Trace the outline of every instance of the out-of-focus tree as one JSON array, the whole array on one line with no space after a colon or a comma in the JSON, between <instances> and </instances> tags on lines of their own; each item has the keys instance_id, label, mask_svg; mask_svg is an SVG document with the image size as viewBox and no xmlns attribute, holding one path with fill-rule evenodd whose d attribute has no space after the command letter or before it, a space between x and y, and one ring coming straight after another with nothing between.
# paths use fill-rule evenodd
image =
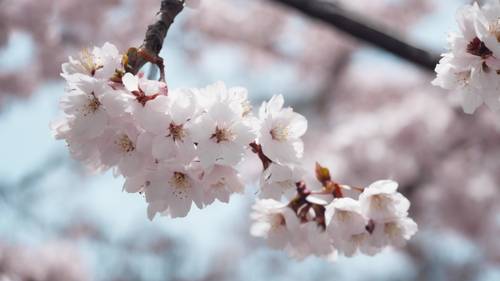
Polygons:
<instances>
[{"instance_id":1,"label":"out-of-focus tree","mask_svg":"<svg viewBox=\"0 0 500 281\"><path fill-rule=\"evenodd\" d=\"M0 102L6 95L13 96L27 96L43 83L51 80L58 79L62 62L66 60L69 55L73 56L83 49L102 42L109 41L125 48L132 46L138 46L141 42L147 25L152 21L152 17L158 10L158 1L152 0L139 1L101 0L80 1L76 0L63 0L59 1L43 0L38 1L24 0L2 0L0 4L0 47L6 47L15 34L26 34L34 47L28 64L8 71L0 71L0 84L2 88L0 95Z\"/></svg>"}]
</instances>

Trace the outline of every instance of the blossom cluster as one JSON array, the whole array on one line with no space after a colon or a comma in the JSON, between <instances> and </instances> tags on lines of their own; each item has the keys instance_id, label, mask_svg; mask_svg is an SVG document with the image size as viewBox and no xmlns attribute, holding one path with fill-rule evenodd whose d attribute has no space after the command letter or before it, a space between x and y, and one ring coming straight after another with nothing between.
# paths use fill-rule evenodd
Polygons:
<instances>
[{"instance_id":1,"label":"blossom cluster","mask_svg":"<svg viewBox=\"0 0 500 281\"><path fill-rule=\"evenodd\" d=\"M344 195L349 187L335 183L330 177L328 169L317 166L316 175L321 187L315 192L310 191L302 180L304 171L301 165L304 149L302 138L307 129L307 119L284 105L284 98L280 95L274 96L254 113L247 98L248 94L246 88L236 87L228 88L221 81L203 88L169 89L164 82L146 79L144 75L127 72L128 57L119 53L115 46L106 42L102 47L82 52L78 58L71 58L62 65L62 77L67 81L67 89L60 103L65 116L51 125L56 138L65 140L73 157L83 163L92 171L100 172L112 169L115 174L125 177L124 191L143 194L148 205L147 215L151 220L158 214L181 218L188 214L193 203L199 208L210 205L216 200L228 203L232 194L244 192L244 185L237 168L249 151L255 153L262 163L259 198L254 206L252 235L268 238L272 245L285 248L294 256L301 258L308 255L333 256L338 251L348 256L353 255L359 248L361 253L374 254L387 245L402 246L416 231L416 225L408 216L409 201L396 190L397 184L391 181L376 182L362 191L356 200Z\"/></svg>"},{"instance_id":2,"label":"blossom cluster","mask_svg":"<svg viewBox=\"0 0 500 281\"><path fill-rule=\"evenodd\" d=\"M417 232L417 224L407 215L410 204L407 198L397 191L398 184L390 180L382 180L375 182L363 189L338 184L326 179L326 184L321 192L308 191L303 182L298 183L298 196L286 204L273 199L261 199L254 206L252 218L255 222L252 227L251 232L254 236L266 238L270 247L284 249L292 256L299 259L312 255L334 259L339 253L349 257L359 252L369 255L375 255L387 246L401 247Z\"/></svg>"},{"instance_id":3,"label":"blossom cluster","mask_svg":"<svg viewBox=\"0 0 500 281\"><path fill-rule=\"evenodd\" d=\"M485 104L493 111L500 112L500 23L499 19L500 13L500 1L493 0L481 6L476 3L462 7L457 13L458 32L450 33L448 39L449 51L443 54L441 59L435 70L437 75L432 84L450 90L455 90L460 92L463 110L467 113L473 113L480 105Z\"/></svg>"}]
</instances>

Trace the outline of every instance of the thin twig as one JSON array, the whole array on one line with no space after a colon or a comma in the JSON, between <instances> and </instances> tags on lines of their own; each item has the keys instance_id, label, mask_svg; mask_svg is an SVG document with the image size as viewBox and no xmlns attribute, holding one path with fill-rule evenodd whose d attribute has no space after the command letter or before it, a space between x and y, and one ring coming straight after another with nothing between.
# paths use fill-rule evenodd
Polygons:
<instances>
[{"instance_id":1,"label":"thin twig","mask_svg":"<svg viewBox=\"0 0 500 281\"><path fill-rule=\"evenodd\" d=\"M159 55L163 45L164 40L171 25L174 21L175 17L184 9L184 0L162 0L161 3L160 11L158 12L159 18L154 24L148 26L143 44L138 49L132 48L127 52L128 60L126 67L126 71L135 74L148 62L157 65L160 71L160 80L165 81L164 68L163 60Z\"/></svg>"}]
</instances>

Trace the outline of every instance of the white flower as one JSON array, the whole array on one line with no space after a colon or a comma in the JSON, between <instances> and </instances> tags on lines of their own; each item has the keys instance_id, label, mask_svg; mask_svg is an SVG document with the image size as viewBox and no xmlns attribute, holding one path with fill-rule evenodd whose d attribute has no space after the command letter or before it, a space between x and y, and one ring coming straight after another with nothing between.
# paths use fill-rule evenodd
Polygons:
<instances>
[{"instance_id":1,"label":"white flower","mask_svg":"<svg viewBox=\"0 0 500 281\"><path fill-rule=\"evenodd\" d=\"M361 208L359 202L351 198L336 198L331 204L326 207L326 218L328 222L327 230L331 237L334 245L338 251L349 257L354 255L359 250L363 252L371 252L369 243L368 245L369 232L366 230L367 220L361 212Z\"/></svg>"},{"instance_id":2,"label":"white flower","mask_svg":"<svg viewBox=\"0 0 500 281\"><path fill-rule=\"evenodd\" d=\"M476 9L475 20L475 29L478 37L493 53L497 58L500 54L500 2L496 1L490 1L484 5L480 9ZM477 4L474 5L478 8Z\"/></svg>"},{"instance_id":3,"label":"white flower","mask_svg":"<svg viewBox=\"0 0 500 281\"><path fill-rule=\"evenodd\" d=\"M461 9L457 14L457 21L459 25L460 33L451 33L448 40L449 42L450 52L444 54L436 68L437 77L431 84L450 90L458 90L462 98L462 104L463 108L466 113L473 113L478 107L484 103L492 110L496 111L500 111L500 103L499 96L500 84L498 80L496 72L500 67L500 62L495 55L499 55L495 49L490 49L492 42L492 34L485 30L485 24L492 25L491 16L485 17L476 2L474 5L468 5ZM495 42L497 46L499 42Z\"/></svg>"},{"instance_id":4,"label":"white flower","mask_svg":"<svg viewBox=\"0 0 500 281\"><path fill-rule=\"evenodd\" d=\"M310 221L300 225L300 229L296 231L296 237L290 246L286 249L289 254L296 259L301 260L311 255L314 255L320 257L325 257L331 261L335 259L337 255L337 251L333 246L332 242L328 234L323 227L319 225L316 221Z\"/></svg>"},{"instance_id":5,"label":"white flower","mask_svg":"<svg viewBox=\"0 0 500 281\"><path fill-rule=\"evenodd\" d=\"M380 248L385 246L392 245L398 247L403 247L410 238L417 232L418 228L417 224L410 218L406 217L402 217L391 221L381 222L375 222L373 232L370 238L370 243L375 246Z\"/></svg>"},{"instance_id":6,"label":"white flower","mask_svg":"<svg viewBox=\"0 0 500 281\"><path fill-rule=\"evenodd\" d=\"M239 87L235 87L227 88L223 82L219 81L215 83L207 86L195 92L197 97L197 102L202 110L207 110L214 105L217 101L224 101L232 106L232 110L242 116L246 116L251 114L252 108L247 98L248 94L247 88Z\"/></svg>"},{"instance_id":7,"label":"white flower","mask_svg":"<svg viewBox=\"0 0 500 281\"><path fill-rule=\"evenodd\" d=\"M384 221L391 220L395 218L404 217L408 215L408 211L410 204L409 200L397 191L398 183L390 180L381 180L373 183L362 191L359 197L359 201L362 213L367 217L376 221Z\"/></svg>"},{"instance_id":8,"label":"white flower","mask_svg":"<svg viewBox=\"0 0 500 281\"><path fill-rule=\"evenodd\" d=\"M269 102L264 102L260 108L259 113L259 117L262 123L260 133L259 142L265 155L272 160L281 164L293 163L297 162L302 157L303 151L303 143L300 137L307 131L307 120L300 114L293 112L293 108L283 108L283 99L282 94L271 98Z\"/></svg>"},{"instance_id":9,"label":"white flower","mask_svg":"<svg viewBox=\"0 0 500 281\"><path fill-rule=\"evenodd\" d=\"M116 123L113 129L107 129L103 134L104 141L99 148L102 162L108 166L116 166L116 172L124 175L125 176L134 176L142 171L146 160L146 156L143 149L141 149L140 132L133 124L123 124L117 125Z\"/></svg>"},{"instance_id":10,"label":"white flower","mask_svg":"<svg viewBox=\"0 0 500 281\"><path fill-rule=\"evenodd\" d=\"M189 163L195 156L195 146L191 136L191 126L195 113L196 106L192 92L188 90L176 90L170 92L169 96L159 96L146 104L146 110L144 113L143 127L154 135L152 142L152 154L154 158L162 160L167 160L185 163Z\"/></svg>"},{"instance_id":11,"label":"white flower","mask_svg":"<svg viewBox=\"0 0 500 281\"><path fill-rule=\"evenodd\" d=\"M117 69L120 69L122 57L115 46L107 42L100 48L95 46L91 53L87 50L84 50L78 59L69 58L69 62L62 64L62 76L69 81L73 80L75 74L83 74L94 77L98 79L105 79L107 80L112 77Z\"/></svg>"},{"instance_id":12,"label":"white flower","mask_svg":"<svg viewBox=\"0 0 500 281\"><path fill-rule=\"evenodd\" d=\"M280 200L282 196L289 199L293 197L296 193L296 182L300 181L304 172L298 167L291 165L280 165L276 163L271 163L268 168L264 170L260 178L260 187L261 189L259 195L260 198L268 198L278 200Z\"/></svg>"},{"instance_id":13,"label":"white flower","mask_svg":"<svg viewBox=\"0 0 500 281\"><path fill-rule=\"evenodd\" d=\"M270 246L277 249L282 249L295 239L294 236L299 226L299 220L293 210L285 205L273 199L265 199L256 201L252 208L253 210L251 217L253 221L250 232L253 236L265 238Z\"/></svg>"},{"instance_id":14,"label":"white flower","mask_svg":"<svg viewBox=\"0 0 500 281\"><path fill-rule=\"evenodd\" d=\"M77 137L89 139L97 137L103 133L107 126L109 118L107 112L102 103L102 98L107 92L112 90L105 84L101 81L85 76L79 76L78 83L69 85L72 87L61 100L61 108L68 116L68 124L71 130L71 134Z\"/></svg>"},{"instance_id":15,"label":"white flower","mask_svg":"<svg viewBox=\"0 0 500 281\"><path fill-rule=\"evenodd\" d=\"M225 166L215 165L211 170L209 174L205 175L203 179L204 193L204 204L211 204L216 199L222 202L228 203L230 195L234 193L242 193L244 189L244 186L237 172L234 168Z\"/></svg>"},{"instance_id":16,"label":"white flower","mask_svg":"<svg viewBox=\"0 0 500 281\"><path fill-rule=\"evenodd\" d=\"M140 192L141 193L145 192L146 188L150 186L151 184L151 174L145 173L140 173L140 174L130 177L126 177L123 187L123 190L130 193L136 193Z\"/></svg>"},{"instance_id":17,"label":"white flower","mask_svg":"<svg viewBox=\"0 0 500 281\"><path fill-rule=\"evenodd\" d=\"M240 100L231 95L222 88L218 87L222 92L216 93L215 101L212 102L206 110L196 121L192 128L193 139L197 144L198 157L205 168L210 167L215 164L232 166L239 163L244 155L246 147L255 140L256 134L254 124L250 119L243 116L243 107Z\"/></svg>"},{"instance_id":18,"label":"white flower","mask_svg":"<svg viewBox=\"0 0 500 281\"><path fill-rule=\"evenodd\" d=\"M193 201L199 208L203 208L203 188L200 179L201 170L195 166L175 165L167 165L150 176L149 183L145 190L146 200L149 204L148 209L148 216L152 220L157 212L163 213L168 210L168 214L173 218L186 216L191 208Z\"/></svg>"},{"instance_id":19,"label":"white flower","mask_svg":"<svg viewBox=\"0 0 500 281\"><path fill-rule=\"evenodd\" d=\"M56 120L50 124L51 129L56 139L64 139L73 158L83 163L91 172L101 172L109 169L109 166L102 163L100 155L99 148L103 142L103 138L101 137L90 139L82 138L74 135L70 127L66 118Z\"/></svg>"},{"instance_id":20,"label":"white flower","mask_svg":"<svg viewBox=\"0 0 500 281\"><path fill-rule=\"evenodd\" d=\"M121 91L122 96L116 98L124 103L125 101L128 106L127 111L131 112L139 123L142 126L147 120L146 112L147 112L146 104L147 104L159 96L167 94L166 84L159 81L146 79L143 75L134 75L130 73L126 73L122 78L122 82L126 90L127 91Z\"/></svg>"},{"instance_id":21,"label":"white flower","mask_svg":"<svg viewBox=\"0 0 500 281\"><path fill-rule=\"evenodd\" d=\"M354 234L361 233L366 231L365 227L367 223L367 219L363 215L361 212L361 207L358 201L351 198L335 198L332 203L327 206L327 216L329 220L328 227L328 231L332 233L333 236L341 237Z\"/></svg>"}]
</instances>

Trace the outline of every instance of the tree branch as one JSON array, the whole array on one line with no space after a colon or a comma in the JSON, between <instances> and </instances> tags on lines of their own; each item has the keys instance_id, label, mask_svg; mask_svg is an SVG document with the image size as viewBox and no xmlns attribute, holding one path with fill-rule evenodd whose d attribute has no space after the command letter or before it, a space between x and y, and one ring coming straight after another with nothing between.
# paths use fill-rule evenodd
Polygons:
<instances>
[{"instance_id":1,"label":"tree branch","mask_svg":"<svg viewBox=\"0 0 500 281\"><path fill-rule=\"evenodd\" d=\"M152 63L158 66L160 70L160 80L164 80L164 70L163 59L159 55L163 45L164 40L171 25L174 21L175 17L184 9L184 0L161 0L161 7L159 13L159 19L153 24L148 26L143 44L138 49L134 48L130 48L127 53L127 60L126 71L135 74L148 62Z\"/></svg>"},{"instance_id":2,"label":"tree branch","mask_svg":"<svg viewBox=\"0 0 500 281\"><path fill-rule=\"evenodd\" d=\"M362 40L419 66L428 71L433 71L441 56L412 45L404 40L382 28L375 28L376 25L369 23L364 19L359 16L345 10L333 3L320 0L270 0L295 9L312 18L317 19L345 32L358 39Z\"/></svg>"}]
</instances>

